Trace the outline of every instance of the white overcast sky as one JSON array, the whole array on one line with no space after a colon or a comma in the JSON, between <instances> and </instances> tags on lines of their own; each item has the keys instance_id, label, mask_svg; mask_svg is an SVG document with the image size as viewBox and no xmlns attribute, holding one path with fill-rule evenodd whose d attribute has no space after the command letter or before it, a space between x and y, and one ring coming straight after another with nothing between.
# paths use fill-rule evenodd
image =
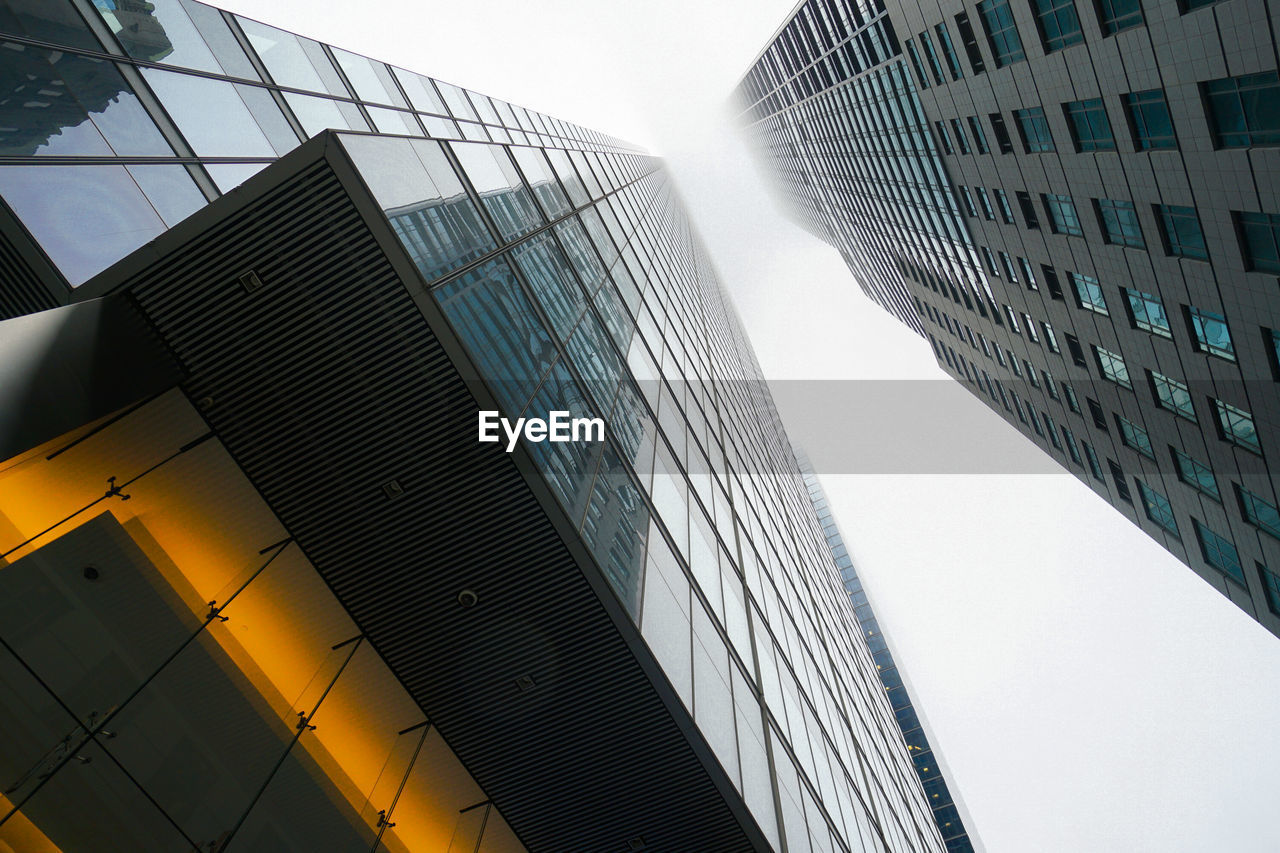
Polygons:
<instances>
[{"instance_id":1,"label":"white overcast sky","mask_svg":"<svg viewBox=\"0 0 1280 853\"><path fill-rule=\"evenodd\" d=\"M823 476L852 554L979 833L990 852L1280 851L1275 768L1280 765L1280 643L1069 475ZM298 0L222 0L234 11L631 140L666 158L771 379L940 379L927 345L863 297L834 251L788 223L775 208L724 111L731 87L791 10L793 0L476 0L450 3L413 0L320 4ZM954 404L970 424L967 441L984 454L1009 454L1030 443L966 394ZM864 434L780 396L785 421L853 444ZM890 409L872 416L894 431L939 439ZM937 418L941 430L959 417L948 410Z\"/></svg>"}]
</instances>

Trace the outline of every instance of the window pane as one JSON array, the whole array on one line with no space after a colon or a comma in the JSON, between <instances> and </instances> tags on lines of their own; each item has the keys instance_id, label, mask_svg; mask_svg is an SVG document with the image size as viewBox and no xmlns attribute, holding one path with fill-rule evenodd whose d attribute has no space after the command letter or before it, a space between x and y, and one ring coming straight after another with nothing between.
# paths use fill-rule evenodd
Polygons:
<instances>
[{"instance_id":1,"label":"window pane","mask_svg":"<svg viewBox=\"0 0 1280 853\"><path fill-rule=\"evenodd\" d=\"M5 42L0 44L6 66L14 77L10 84L16 87L0 105L0 153L19 156L72 155L173 156L173 152L112 62L84 56Z\"/></svg>"},{"instance_id":2,"label":"window pane","mask_svg":"<svg viewBox=\"0 0 1280 853\"><path fill-rule=\"evenodd\" d=\"M1193 332L1199 349L1204 352L1230 360L1235 362L1235 353L1225 316L1195 308L1189 308L1188 312L1192 322Z\"/></svg>"},{"instance_id":3,"label":"window pane","mask_svg":"<svg viewBox=\"0 0 1280 853\"><path fill-rule=\"evenodd\" d=\"M145 67L141 72L197 156L226 157L244 156L259 157L275 157L277 152L258 126L233 84L225 81Z\"/></svg>"},{"instance_id":4,"label":"window pane","mask_svg":"<svg viewBox=\"0 0 1280 853\"><path fill-rule=\"evenodd\" d=\"M1125 100L1136 150L1146 150L1176 148L1177 144L1171 119L1163 91L1159 89L1153 89L1127 94Z\"/></svg>"},{"instance_id":5,"label":"window pane","mask_svg":"<svg viewBox=\"0 0 1280 853\"><path fill-rule=\"evenodd\" d=\"M1209 105L1217 144L1222 147L1242 147L1280 143L1280 74L1272 72L1219 79L1203 84Z\"/></svg>"},{"instance_id":6,"label":"window pane","mask_svg":"<svg viewBox=\"0 0 1280 853\"><path fill-rule=\"evenodd\" d=\"M238 16L237 20L253 48L261 59L275 83L288 87L346 97L351 96L317 42Z\"/></svg>"},{"instance_id":7,"label":"window pane","mask_svg":"<svg viewBox=\"0 0 1280 853\"><path fill-rule=\"evenodd\" d=\"M1033 0L1033 6L1045 51L1050 52L1083 41L1079 19L1073 0Z\"/></svg>"},{"instance_id":8,"label":"window pane","mask_svg":"<svg viewBox=\"0 0 1280 853\"><path fill-rule=\"evenodd\" d=\"M1214 500L1221 502L1220 492L1213 471L1206 465L1174 448L1173 455L1178 469L1179 477L1182 481Z\"/></svg>"},{"instance_id":9,"label":"window pane","mask_svg":"<svg viewBox=\"0 0 1280 853\"><path fill-rule=\"evenodd\" d=\"M531 196L503 147L478 143L452 143L452 148L485 208L493 219L503 237L511 241L544 223Z\"/></svg>"},{"instance_id":10,"label":"window pane","mask_svg":"<svg viewBox=\"0 0 1280 853\"><path fill-rule=\"evenodd\" d=\"M1166 251L1169 255L1199 259L1208 259L1208 254L1203 234L1195 208L1182 206L1159 205L1156 209L1161 222Z\"/></svg>"},{"instance_id":11,"label":"window pane","mask_svg":"<svg viewBox=\"0 0 1280 853\"><path fill-rule=\"evenodd\" d=\"M1107 242L1114 244L1140 248L1145 248L1145 242L1133 203L1108 199L1097 199L1096 203Z\"/></svg>"},{"instance_id":12,"label":"window pane","mask_svg":"<svg viewBox=\"0 0 1280 853\"><path fill-rule=\"evenodd\" d=\"M125 168L118 165L90 166L0 166L0 194L73 286L77 286L166 230L165 224Z\"/></svg>"},{"instance_id":13,"label":"window pane","mask_svg":"<svg viewBox=\"0 0 1280 853\"><path fill-rule=\"evenodd\" d=\"M1137 328L1166 337L1172 338L1169 322L1162 303L1158 297L1138 291L1123 289L1129 306L1133 325Z\"/></svg>"},{"instance_id":14,"label":"window pane","mask_svg":"<svg viewBox=\"0 0 1280 853\"><path fill-rule=\"evenodd\" d=\"M424 140L384 139L361 136L342 136L342 142L406 250L426 279L430 281L495 249L496 244L481 220L479 213L437 142Z\"/></svg>"}]
</instances>

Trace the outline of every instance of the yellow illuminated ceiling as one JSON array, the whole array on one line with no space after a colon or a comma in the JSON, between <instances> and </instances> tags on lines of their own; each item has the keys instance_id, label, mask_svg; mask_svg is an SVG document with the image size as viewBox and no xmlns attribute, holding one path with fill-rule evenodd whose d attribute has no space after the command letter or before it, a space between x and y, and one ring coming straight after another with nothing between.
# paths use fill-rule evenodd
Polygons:
<instances>
[{"instance_id":1,"label":"yellow illuminated ceiling","mask_svg":"<svg viewBox=\"0 0 1280 853\"><path fill-rule=\"evenodd\" d=\"M184 448L209 433L207 425L181 392L174 390L96 431L81 429L0 465L0 565L11 563L107 510L119 521L198 625L215 601L228 621L215 621L206 629L285 726L294 724L298 709L310 710L351 648L332 649L360 632L297 546L288 544L253 581L243 586L274 552L261 553L289 536L215 437ZM487 798L434 730L423 741L421 729L399 734L425 720L422 712L370 646L361 644L312 720L316 727L298 742L324 771L327 780L370 826L377 826L379 810L387 810L404 782L384 843L387 850L422 851L476 850L476 812L460 812ZM523 850L496 810L487 815L482 850L500 853ZM0 830L0 847L18 831L17 817ZM111 477L122 492L107 497Z\"/></svg>"}]
</instances>

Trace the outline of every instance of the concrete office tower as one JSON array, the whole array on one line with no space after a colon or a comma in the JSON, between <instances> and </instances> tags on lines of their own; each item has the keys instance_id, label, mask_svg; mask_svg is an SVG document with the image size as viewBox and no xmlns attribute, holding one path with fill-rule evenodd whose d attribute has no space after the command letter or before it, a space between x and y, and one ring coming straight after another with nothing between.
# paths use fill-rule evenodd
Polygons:
<instances>
[{"instance_id":1,"label":"concrete office tower","mask_svg":"<svg viewBox=\"0 0 1280 853\"><path fill-rule=\"evenodd\" d=\"M907 680L896 660L869 600L821 484L805 456L800 454L800 465L804 480L846 591L854 608L858 625L871 651L876 668L915 768L923 786L937 827L950 853L973 853L984 849L972 827L973 823L956 790L948 784L943 760L934 743L923 714L916 706L908 691Z\"/></svg>"},{"instance_id":2,"label":"concrete office tower","mask_svg":"<svg viewBox=\"0 0 1280 853\"><path fill-rule=\"evenodd\" d=\"M18 2L0 4L3 158L0 171L0 549L0 849L271 851L940 851L944 850L750 347L658 160L590 130L186 0ZM515 419L564 412L607 422L605 440L479 442L480 411Z\"/></svg>"},{"instance_id":3,"label":"concrete office tower","mask_svg":"<svg viewBox=\"0 0 1280 853\"><path fill-rule=\"evenodd\" d=\"M737 88L744 120L807 228L839 249L864 292L929 341L942 368L1274 634L1280 631L1280 514L1274 466L1280 458L1280 114L1280 86L1269 4L1227 0L984 0L978 4L812 0L799 5Z\"/></svg>"}]
</instances>

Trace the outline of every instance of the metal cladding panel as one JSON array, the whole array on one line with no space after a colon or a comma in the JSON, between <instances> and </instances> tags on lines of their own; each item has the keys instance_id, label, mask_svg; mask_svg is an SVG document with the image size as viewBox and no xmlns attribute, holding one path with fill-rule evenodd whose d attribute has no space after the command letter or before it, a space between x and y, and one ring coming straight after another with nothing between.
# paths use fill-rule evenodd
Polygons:
<instances>
[{"instance_id":1,"label":"metal cladding panel","mask_svg":"<svg viewBox=\"0 0 1280 853\"><path fill-rule=\"evenodd\" d=\"M253 200L226 199L147 250L156 260L127 267L127 287L189 371L185 390L387 662L529 849L550 851L630 850L629 840L642 837L647 850L737 851L755 848L567 545L508 453L475 440L476 401L326 160L298 167L296 157L259 175ZM461 589L475 590L480 602L468 610L457 603ZM262 286L246 288L238 279L252 269ZM391 498L383 487L394 479L404 492ZM528 676L534 685L522 691L516 681Z\"/></svg>"},{"instance_id":2,"label":"metal cladding panel","mask_svg":"<svg viewBox=\"0 0 1280 853\"><path fill-rule=\"evenodd\" d=\"M0 230L0 321L49 309L60 304L37 272L24 258L13 238L4 230ZM5 222L6 217L0 213L0 223Z\"/></svg>"}]
</instances>

